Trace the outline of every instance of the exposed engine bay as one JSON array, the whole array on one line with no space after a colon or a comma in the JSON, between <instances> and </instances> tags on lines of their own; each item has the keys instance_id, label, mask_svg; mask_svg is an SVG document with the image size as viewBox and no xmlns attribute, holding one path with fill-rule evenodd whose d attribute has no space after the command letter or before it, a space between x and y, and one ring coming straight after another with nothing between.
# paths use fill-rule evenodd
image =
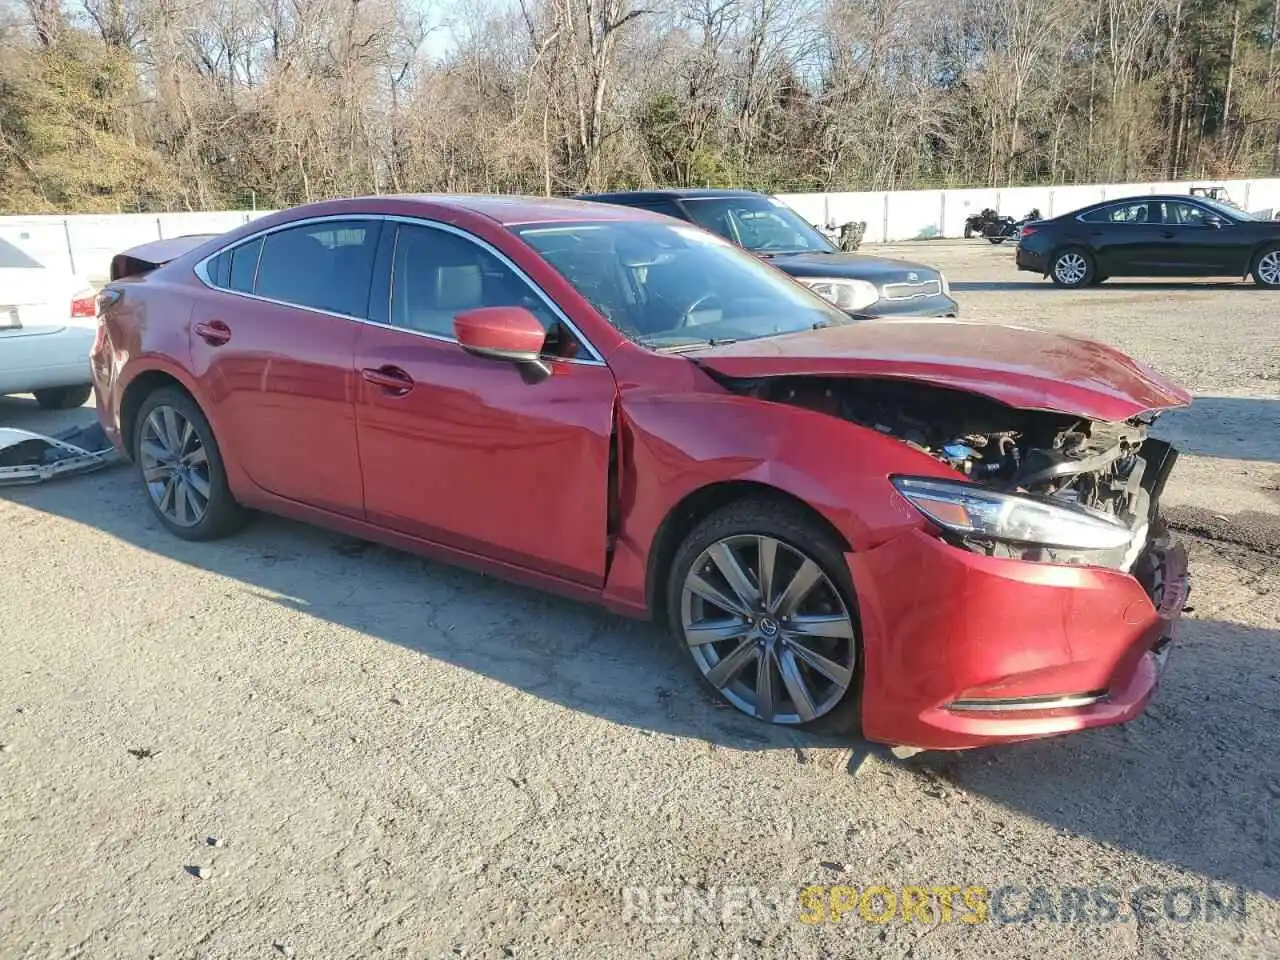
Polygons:
<instances>
[{"instance_id":1,"label":"exposed engine bay","mask_svg":"<svg viewBox=\"0 0 1280 960\"><path fill-rule=\"evenodd\" d=\"M1133 545L1107 564L1129 570L1157 525L1156 503L1177 454L1166 442L1147 438L1147 428L1156 415L1116 423L1097 421L1066 414L1016 409L975 394L910 381L798 377L776 377L729 384L732 389L763 399L825 412L898 439L946 464L985 489L1040 498L1051 503L1116 518L1133 532ZM1038 547L1031 551L1010 544L969 542L965 545L991 554L1073 563L1070 552Z\"/></svg>"}]
</instances>

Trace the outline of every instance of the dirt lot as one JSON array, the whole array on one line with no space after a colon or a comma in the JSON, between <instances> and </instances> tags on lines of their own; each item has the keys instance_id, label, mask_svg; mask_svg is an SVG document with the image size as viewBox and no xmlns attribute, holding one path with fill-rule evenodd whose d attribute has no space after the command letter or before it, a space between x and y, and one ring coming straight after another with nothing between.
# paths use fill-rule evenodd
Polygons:
<instances>
[{"instance_id":1,"label":"dirt lot","mask_svg":"<svg viewBox=\"0 0 1280 960\"><path fill-rule=\"evenodd\" d=\"M122 469L0 495L4 564L0 606L0 957L8 958L721 957L728 958L1277 957L1280 947L1280 297L1242 286L1121 284L1068 293L1012 269L1012 251L976 241L893 247L893 252L946 268L965 314L1098 337L1165 369L1196 392L1196 406L1162 425L1185 449L1165 499L1193 546L1194 605L1150 712L1127 727L1015 747L899 762L873 749L774 731L709 704L657 629L296 524L266 518L232 541L192 546L165 535L149 516L131 473ZM988 922L868 920L854 907L840 923L802 923L795 892L805 885L989 888ZM0 400L0 423L45 430L88 419L90 410L47 415L23 400ZM1064 887L1118 890L1119 917L1063 909ZM840 905L858 900L849 889L827 892Z\"/></svg>"}]
</instances>

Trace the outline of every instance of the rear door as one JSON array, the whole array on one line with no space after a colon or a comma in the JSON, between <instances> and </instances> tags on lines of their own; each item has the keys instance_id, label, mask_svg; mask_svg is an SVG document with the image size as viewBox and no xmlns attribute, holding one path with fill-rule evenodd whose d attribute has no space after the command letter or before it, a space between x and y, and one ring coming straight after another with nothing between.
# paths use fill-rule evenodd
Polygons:
<instances>
[{"instance_id":1,"label":"rear door","mask_svg":"<svg viewBox=\"0 0 1280 960\"><path fill-rule=\"evenodd\" d=\"M255 484L275 496L354 517L363 517L363 499L355 426L355 348L366 315L373 264L382 223L378 219L332 218L295 224L245 241L205 263L206 281L215 287L197 300L192 316L192 365L212 406L223 441Z\"/></svg>"},{"instance_id":2,"label":"rear door","mask_svg":"<svg viewBox=\"0 0 1280 960\"><path fill-rule=\"evenodd\" d=\"M1124 201L1089 212L1079 218L1083 226L1083 233L1096 259L1098 273L1105 276L1149 275L1161 272L1161 235L1164 231L1160 202L1142 199Z\"/></svg>"}]
</instances>

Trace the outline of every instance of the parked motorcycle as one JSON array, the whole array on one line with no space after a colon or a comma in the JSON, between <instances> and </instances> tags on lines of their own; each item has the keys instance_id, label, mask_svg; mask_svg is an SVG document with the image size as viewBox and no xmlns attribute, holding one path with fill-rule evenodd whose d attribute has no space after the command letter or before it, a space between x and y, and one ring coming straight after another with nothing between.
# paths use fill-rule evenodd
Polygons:
<instances>
[{"instance_id":1,"label":"parked motorcycle","mask_svg":"<svg viewBox=\"0 0 1280 960\"><path fill-rule=\"evenodd\" d=\"M1033 208L1026 216L1018 220L1008 216L998 217L994 223L990 224L983 235L990 243L998 245L1009 239L1017 240L1024 224L1041 219L1041 214L1038 208Z\"/></svg>"},{"instance_id":2,"label":"parked motorcycle","mask_svg":"<svg viewBox=\"0 0 1280 960\"><path fill-rule=\"evenodd\" d=\"M964 238L969 239L974 236L988 236L989 232L993 226L998 225L1001 220L1010 218L1001 218L995 208L985 208L979 212L971 215L966 218L964 230Z\"/></svg>"}]
</instances>

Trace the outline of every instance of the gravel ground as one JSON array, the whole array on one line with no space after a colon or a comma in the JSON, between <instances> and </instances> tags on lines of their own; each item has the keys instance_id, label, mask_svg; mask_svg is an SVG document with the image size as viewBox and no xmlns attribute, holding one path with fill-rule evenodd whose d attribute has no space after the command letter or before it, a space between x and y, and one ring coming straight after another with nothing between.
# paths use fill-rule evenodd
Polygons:
<instances>
[{"instance_id":1,"label":"gravel ground","mask_svg":"<svg viewBox=\"0 0 1280 960\"><path fill-rule=\"evenodd\" d=\"M121 469L0 494L4 565L0 616L0 958L720 957L726 958L1273 957L1280 955L1280 534L1280 297L1242 286L1119 284L1073 294L1013 270L1010 250L975 241L894 246L890 252L944 266L965 314L1100 337L1168 371L1198 394L1195 406L1160 425L1185 451L1165 498L1192 545L1195 603L1151 710L1129 726L1014 747L897 761L877 749L775 731L710 704L656 628L293 523L265 518L231 541L192 546L165 535L150 517L129 471ZM988 888L986 922L960 908L877 922L884 900L858 896L871 886ZM0 400L0 423L49 431L90 418L89 409L51 415L20 399ZM1122 901L1112 923L1096 908L1064 910L1106 886ZM824 889L799 907L796 892L811 884Z\"/></svg>"}]
</instances>

